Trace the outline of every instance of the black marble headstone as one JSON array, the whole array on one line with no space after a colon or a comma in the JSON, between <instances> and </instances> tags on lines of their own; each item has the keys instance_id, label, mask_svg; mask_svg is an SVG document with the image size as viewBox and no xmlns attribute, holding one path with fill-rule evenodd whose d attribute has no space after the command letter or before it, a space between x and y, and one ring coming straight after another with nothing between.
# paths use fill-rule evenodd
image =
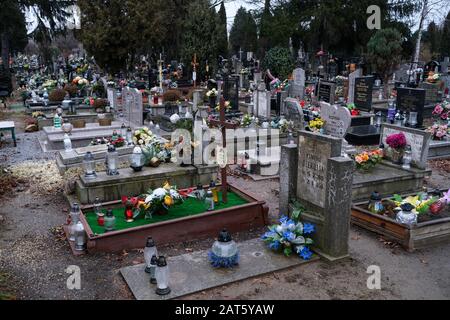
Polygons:
<instances>
[{"instance_id":1,"label":"black marble headstone","mask_svg":"<svg viewBox=\"0 0 450 320\"><path fill-rule=\"evenodd\" d=\"M423 116L425 104L425 97L426 93L424 89L404 88L397 88L397 109L404 112L418 112L417 122L418 127L423 127Z\"/></svg>"},{"instance_id":2,"label":"black marble headstone","mask_svg":"<svg viewBox=\"0 0 450 320\"><path fill-rule=\"evenodd\" d=\"M374 83L374 76L368 76L366 77L359 77L355 79L355 88L354 103L357 108L364 111L370 111L372 106L372 95Z\"/></svg>"},{"instance_id":3,"label":"black marble headstone","mask_svg":"<svg viewBox=\"0 0 450 320\"><path fill-rule=\"evenodd\" d=\"M233 110L238 110L239 108L239 77L230 76L225 79L224 84L224 98L225 100L230 102L232 111Z\"/></svg>"},{"instance_id":4,"label":"black marble headstone","mask_svg":"<svg viewBox=\"0 0 450 320\"><path fill-rule=\"evenodd\" d=\"M319 101L323 101L332 104L334 104L335 94L335 84L332 82L320 81L318 85L318 99Z\"/></svg>"}]
</instances>

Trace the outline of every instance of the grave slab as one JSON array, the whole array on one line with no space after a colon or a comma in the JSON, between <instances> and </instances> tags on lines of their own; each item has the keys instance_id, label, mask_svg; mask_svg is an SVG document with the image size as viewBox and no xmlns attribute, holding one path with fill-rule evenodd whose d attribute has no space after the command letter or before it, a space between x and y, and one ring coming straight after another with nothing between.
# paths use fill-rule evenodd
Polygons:
<instances>
[{"instance_id":1,"label":"grave slab","mask_svg":"<svg viewBox=\"0 0 450 320\"><path fill-rule=\"evenodd\" d=\"M288 258L276 253L270 252L260 239L254 239L249 241L238 243L240 254L240 262L239 266L233 269L214 269L208 262L207 256L208 250L168 258L168 263L170 271L170 278L169 285L172 291L169 295L161 297L155 293L156 286L151 284L149 274L144 272L145 267L143 264L119 269L122 275L137 300L167 300L179 298L187 295L240 281L270 273L296 267L320 260L316 255L309 261L305 261L295 256Z\"/></svg>"},{"instance_id":2,"label":"grave slab","mask_svg":"<svg viewBox=\"0 0 450 320\"><path fill-rule=\"evenodd\" d=\"M432 140L430 143L428 155L428 160L435 159L449 158L450 156L450 141L440 141Z\"/></svg>"}]
</instances>

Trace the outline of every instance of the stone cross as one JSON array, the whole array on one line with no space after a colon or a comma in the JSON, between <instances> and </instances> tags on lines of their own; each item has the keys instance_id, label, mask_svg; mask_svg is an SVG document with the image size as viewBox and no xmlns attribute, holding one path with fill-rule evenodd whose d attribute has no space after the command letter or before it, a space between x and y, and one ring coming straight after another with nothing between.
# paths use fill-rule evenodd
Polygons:
<instances>
[{"instance_id":1,"label":"stone cross","mask_svg":"<svg viewBox=\"0 0 450 320\"><path fill-rule=\"evenodd\" d=\"M191 63L191 64L193 68L193 72L192 79L193 77L194 90L196 87L197 74L196 71L199 64L197 61L197 57L195 52L193 60Z\"/></svg>"},{"instance_id":2,"label":"stone cross","mask_svg":"<svg viewBox=\"0 0 450 320\"><path fill-rule=\"evenodd\" d=\"M161 91L163 88L163 63L164 61L162 59L162 54L160 54L160 59L158 60L159 70L160 86Z\"/></svg>"}]
</instances>

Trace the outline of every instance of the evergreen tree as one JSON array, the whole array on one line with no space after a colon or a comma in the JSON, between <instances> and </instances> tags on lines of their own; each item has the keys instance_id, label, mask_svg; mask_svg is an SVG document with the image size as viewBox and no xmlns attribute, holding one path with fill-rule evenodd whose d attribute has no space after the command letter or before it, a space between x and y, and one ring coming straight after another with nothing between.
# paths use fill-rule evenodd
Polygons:
<instances>
[{"instance_id":1,"label":"evergreen tree","mask_svg":"<svg viewBox=\"0 0 450 320\"><path fill-rule=\"evenodd\" d=\"M228 55L228 42L227 21L227 17L224 2L222 2L218 13L217 29L218 39L218 54L224 56L222 57L227 57Z\"/></svg>"},{"instance_id":2,"label":"evergreen tree","mask_svg":"<svg viewBox=\"0 0 450 320\"><path fill-rule=\"evenodd\" d=\"M267 50L271 48L272 45L271 40L271 29L273 25L271 9L270 0L265 0L264 8L260 18L259 29L259 41L258 45L259 51L259 56L263 58Z\"/></svg>"},{"instance_id":3,"label":"evergreen tree","mask_svg":"<svg viewBox=\"0 0 450 320\"><path fill-rule=\"evenodd\" d=\"M450 11L449 11L444 22L442 31L441 48L441 53L442 57L450 57Z\"/></svg>"},{"instance_id":4,"label":"evergreen tree","mask_svg":"<svg viewBox=\"0 0 450 320\"><path fill-rule=\"evenodd\" d=\"M372 64L375 70L383 77L384 83L384 96L387 97L388 93L388 81L393 74L401 60L402 48L402 38L400 33L395 29L388 28L379 30L372 36L367 46L368 53L367 54L367 58Z\"/></svg>"},{"instance_id":5,"label":"evergreen tree","mask_svg":"<svg viewBox=\"0 0 450 320\"><path fill-rule=\"evenodd\" d=\"M230 46L233 54L237 54L241 49L246 52L250 51L256 53L257 47L258 36L257 35L257 26L255 21L251 12L247 12L245 8L241 7L237 11L230 33Z\"/></svg>"},{"instance_id":6,"label":"evergreen tree","mask_svg":"<svg viewBox=\"0 0 450 320\"><path fill-rule=\"evenodd\" d=\"M186 19L183 28L184 32L182 38L182 46L181 51L183 60L186 66L189 66L189 70L192 70L191 62L195 54L197 57L197 61L199 64L197 67L197 80L203 79L206 69L206 60L208 60L211 67L214 69L215 65L214 64L217 60L218 54L217 47L218 49L217 36L215 32L216 28L216 18L210 9L210 4L208 0L194 0L188 7L188 19Z\"/></svg>"}]
</instances>

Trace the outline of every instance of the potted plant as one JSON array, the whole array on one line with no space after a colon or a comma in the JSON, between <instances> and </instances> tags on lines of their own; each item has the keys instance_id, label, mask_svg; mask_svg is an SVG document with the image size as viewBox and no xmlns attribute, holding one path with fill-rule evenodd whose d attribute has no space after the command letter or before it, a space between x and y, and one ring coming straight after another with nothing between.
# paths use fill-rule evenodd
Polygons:
<instances>
[{"instance_id":1,"label":"potted plant","mask_svg":"<svg viewBox=\"0 0 450 320\"><path fill-rule=\"evenodd\" d=\"M390 155L393 162L393 163L397 164L401 164L407 143L404 133L400 133L396 134L393 134L387 137L386 142L390 149Z\"/></svg>"}]
</instances>

